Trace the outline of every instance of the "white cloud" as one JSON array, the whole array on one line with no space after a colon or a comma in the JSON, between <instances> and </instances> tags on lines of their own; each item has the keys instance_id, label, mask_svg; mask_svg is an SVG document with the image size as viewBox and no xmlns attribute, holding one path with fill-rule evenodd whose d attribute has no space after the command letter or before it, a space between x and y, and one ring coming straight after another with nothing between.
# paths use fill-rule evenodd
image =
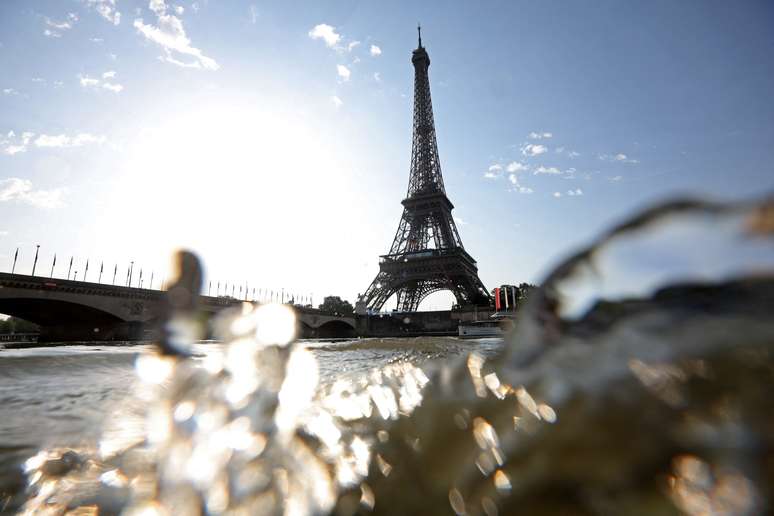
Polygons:
<instances>
[{"instance_id":1,"label":"white cloud","mask_svg":"<svg viewBox=\"0 0 774 516\"><path fill-rule=\"evenodd\" d=\"M526 171L529 169L528 165L524 164L523 163L514 161L514 162L509 163L506 168L508 172L514 173L515 172L519 172Z\"/></svg>"},{"instance_id":2,"label":"white cloud","mask_svg":"<svg viewBox=\"0 0 774 516\"><path fill-rule=\"evenodd\" d=\"M540 133L536 132L532 132L529 134L529 138L534 139L547 139L552 138L553 134L550 132L544 132Z\"/></svg>"},{"instance_id":3,"label":"white cloud","mask_svg":"<svg viewBox=\"0 0 774 516\"><path fill-rule=\"evenodd\" d=\"M579 188L578 188L574 190L568 190L567 193L568 196L581 196L583 195L583 191Z\"/></svg>"},{"instance_id":4,"label":"white cloud","mask_svg":"<svg viewBox=\"0 0 774 516\"><path fill-rule=\"evenodd\" d=\"M86 87L97 86L101 82L97 79L91 78L87 76L79 76L78 75L81 86Z\"/></svg>"},{"instance_id":5,"label":"white cloud","mask_svg":"<svg viewBox=\"0 0 774 516\"><path fill-rule=\"evenodd\" d=\"M43 32L45 36L55 38L61 37L63 31L66 31L72 28L74 23L78 21L78 16L74 13L69 13L67 19L63 21L56 21L44 16L44 20L47 27Z\"/></svg>"},{"instance_id":6,"label":"white cloud","mask_svg":"<svg viewBox=\"0 0 774 516\"><path fill-rule=\"evenodd\" d=\"M527 187L520 184L518 176L516 173L509 173L508 178L509 182L514 186L510 190L517 193L526 194L530 194L534 192L532 188Z\"/></svg>"},{"instance_id":7,"label":"white cloud","mask_svg":"<svg viewBox=\"0 0 774 516\"><path fill-rule=\"evenodd\" d=\"M467 222L463 219L460 217L454 216L456 217L453 217L455 222L460 225L467 225Z\"/></svg>"},{"instance_id":8,"label":"white cloud","mask_svg":"<svg viewBox=\"0 0 774 516\"><path fill-rule=\"evenodd\" d=\"M347 48L348 51L350 52L355 48L361 44L361 42L356 40L348 43Z\"/></svg>"},{"instance_id":9,"label":"white cloud","mask_svg":"<svg viewBox=\"0 0 774 516\"><path fill-rule=\"evenodd\" d=\"M336 97L335 95L330 97L331 102L332 102L337 109L341 107L343 105L343 101L337 96Z\"/></svg>"},{"instance_id":10,"label":"white cloud","mask_svg":"<svg viewBox=\"0 0 774 516\"><path fill-rule=\"evenodd\" d=\"M487 171L484 175L485 178L494 179L498 178L502 175L503 167L499 164L494 164L489 166Z\"/></svg>"},{"instance_id":11,"label":"white cloud","mask_svg":"<svg viewBox=\"0 0 774 516\"><path fill-rule=\"evenodd\" d=\"M602 154L598 156L600 160L604 161L619 162L626 163L630 163L634 164L639 163L639 160L629 158L626 154L620 153L614 155L606 154Z\"/></svg>"},{"instance_id":12,"label":"white cloud","mask_svg":"<svg viewBox=\"0 0 774 516\"><path fill-rule=\"evenodd\" d=\"M539 144L526 144L521 147L521 151L524 156L534 156L542 154L547 152L549 150L546 146Z\"/></svg>"},{"instance_id":13,"label":"white cloud","mask_svg":"<svg viewBox=\"0 0 774 516\"><path fill-rule=\"evenodd\" d=\"M119 25L121 16L121 13L116 8L116 0L84 0L84 3L89 7L94 9L104 18L115 25Z\"/></svg>"},{"instance_id":14,"label":"white cloud","mask_svg":"<svg viewBox=\"0 0 774 516\"><path fill-rule=\"evenodd\" d=\"M541 165L541 166L537 167L534 172L535 175L541 174L545 174L556 175L561 174L561 172L558 168L554 167L547 167Z\"/></svg>"},{"instance_id":15,"label":"white cloud","mask_svg":"<svg viewBox=\"0 0 774 516\"><path fill-rule=\"evenodd\" d=\"M373 77L376 82L379 83L382 81L380 72L374 72Z\"/></svg>"},{"instance_id":16,"label":"white cloud","mask_svg":"<svg viewBox=\"0 0 774 516\"><path fill-rule=\"evenodd\" d=\"M80 85L86 88L105 89L117 93L121 92L124 88L121 84L87 76L78 75ZM102 77L106 79L111 79L115 78L116 72L114 71L109 71L102 74Z\"/></svg>"},{"instance_id":17,"label":"white cloud","mask_svg":"<svg viewBox=\"0 0 774 516\"><path fill-rule=\"evenodd\" d=\"M370 47L370 55L375 57L381 55L382 51L380 47L372 44Z\"/></svg>"},{"instance_id":18,"label":"white cloud","mask_svg":"<svg viewBox=\"0 0 774 516\"><path fill-rule=\"evenodd\" d=\"M249 7L249 10L250 20L252 24L256 24L258 17L258 10L256 6L251 4Z\"/></svg>"},{"instance_id":19,"label":"white cloud","mask_svg":"<svg viewBox=\"0 0 774 516\"><path fill-rule=\"evenodd\" d=\"M18 91L12 88L6 88L2 90L3 94L8 95L18 95L19 93Z\"/></svg>"},{"instance_id":20,"label":"white cloud","mask_svg":"<svg viewBox=\"0 0 774 516\"><path fill-rule=\"evenodd\" d=\"M45 79L39 77L35 77L31 79L33 83L34 82L39 83L44 83L45 81Z\"/></svg>"},{"instance_id":21,"label":"white cloud","mask_svg":"<svg viewBox=\"0 0 774 516\"><path fill-rule=\"evenodd\" d=\"M165 3L161 0L151 0L151 8L157 16L158 26L147 24L140 18L134 20L133 25L139 33L149 40L159 45L164 49L165 53L161 60L175 65L192 68L214 70L218 70L219 66L215 60L204 55L200 49L193 47L185 32L182 22L177 16L167 13ZM184 62L174 56L173 53L191 57L194 61Z\"/></svg>"},{"instance_id":22,"label":"white cloud","mask_svg":"<svg viewBox=\"0 0 774 516\"><path fill-rule=\"evenodd\" d=\"M340 34L336 33L335 27L325 24L318 24L313 29L308 32L308 36L313 39L323 39L327 47L334 47L339 42L341 38Z\"/></svg>"},{"instance_id":23,"label":"white cloud","mask_svg":"<svg viewBox=\"0 0 774 516\"><path fill-rule=\"evenodd\" d=\"M345 82L349 80L351 75L351 72L346 66L338 64L340 65L337 65L337 72L339 77Z\"/></svg>"},{"instance_id":24,"label":"white cloud","mask_svg":"<svg viewBox=\"0 0 774 516\"><path fill-rule=\"evenodd\" d=\"M618 175L617 176L609 177L608 179L613 182L617 182L622 180L623 178L622 176Z\"/></svg>"},{"instance_id":25,"label":"white cloud","mask_svg":"<svg viewBox=\"0 0 774 516\"><path fill-rule=\"evenodd\" d=\"M41 134L35 139L34 143L36 147L60 148L77 147L83 146L89 144L103 144L106 140L106 136L98 136L87 133L79 133L72 137L65 134L51 135ZM31 135L32 133L27 133Z\"/></svg>"},{"instance_id":26,"label":"white cloud","mask_svg":"<svg viewBox=\"0 0 774 516\"><path fill-rule=\"evenodd\" d=\"M42 208L55 208L62 205L62 201L65 191L64 189L44 190L35 190L30 180L14 178L0 180L0 202L9 202L14 201Z\"/></svg>"},{"instance_id":27,"label":"white cloud","mask_svg":"<svg viewBox=\"0 0 774 516\"><path fill-rule=\"evenodd\" d=\"M58 135L54 136L42 134L34 142L37 147L65 147L69 146L70 142L70 138L63 134Z\"/></svg>"},{"instance_id":28,"label":"white cloud","mask_svg":"<svg viewBox=\"0 0 774 516\"><path fill-rule=\"evenodd\" d=\"M104 42L104 40L103 38L99 38L93 37L94 38L90 38L90 41L94 43L100 44Z\"/></svg>"},{"instance_id":29,"label":"white cloud","mask_svg":"<svg viewBox=\"0 0 774 516\"><path fill-rule=\"evenodd\" d=\"M580 156L580 153L579 153L575 151L567 150L565 146L560 146L555 149L556 154L563 154L570 158L574 158Z\"/></svg>"},{"instance_id":30,"label":"white cloud","mask_svg":"<svg viewBox=\"0 0 774 516\"><path fill-rule=\"evenodd\" d=\"M2 137L0 140L0 151L4 154L11 156L21 153L26 152L29 143L34 135L32 132L23 132L19 139L13 131L9 131L6 136Z\"/></svg>"},{"instance_id":31,"label":"white cloud","mask_svg":"<svg viewBox=\"0 0 774 516\"><path fill-rule=\"evenodd\" d=\"M559 198L563 196L562 195L560 192L554 192L553 195L555 198Z\"/></svg>"}]
</instances>

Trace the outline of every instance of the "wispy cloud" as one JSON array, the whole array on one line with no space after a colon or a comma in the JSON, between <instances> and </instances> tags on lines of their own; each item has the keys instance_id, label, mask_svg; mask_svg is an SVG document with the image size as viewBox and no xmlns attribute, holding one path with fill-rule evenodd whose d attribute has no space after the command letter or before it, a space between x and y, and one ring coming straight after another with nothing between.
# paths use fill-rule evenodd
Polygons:
<instances>
[{"instance_id":1,"label":"wispy cloud","mask_svg":"<svg viewBox=\"0 0 774 516\"><path fill-rule=\"evenodd\" d=\"M620 153L614 155L608 154L601 154L597 157L603 161L617 162L634 164L639 163L639 160L629 158L626 154Z\"/></svg>"},{"instance_id":2,"label":"wispy cloud","mask_svg":"<svg viewBox=\"0 0 774 516\"><path fill-rule=\"evenodd\" d=\"M462 218L457 216L455 216L453 217L455 222L460 225L465 225L469 224Z\"/></svg>"},{"instance_id":3,"label":"wispy cloud","mask_svg":"<svg viewBox=\"0 0 774 516\"><path fill-rule=\"evenodd\" d=\"M541 165L534 170L533 174L536 175L541 174L556 175L561 174L561 170L560 170L556 167L546 167Z\"/></svg>"},{"instance_id":4,"label":"wispy cloud","mask_svg":"<svg viewBox=\"0 0 774 516\"><path fill-rule=\"evenodd\" d=\"M343 104L343 102L338 96L334 95L330 97L331 101L337 109L340 108Z\"/></svg>"},{"instance_id":5,"label":"wispy cloud","mask_svg":"<svg viewBox=\"0 0 774 516\"><path fill-rule=\"evenodd\" d=\"M347 44L347 51L352 52L352 50L353 50L361 44L361 42L356 40L352 41Z\"/></svg>"},{"instance_id":6,"label":"wispy cloud","mask_svg":"<svg viewBox=\"0 0 774 516\"><path fill-rule=\"evenodd\" d=\"M580 153L577 152L573 150L566 149L566 147L562 146L555 148L555 152L558 154L564 155L570 158L574 158L580 156Z\"/></svg>"},{"instance_id":7,"label":"wispy cloud","mask_svg":"<svg viewBox=\"0 0 774 516\"><path fill-rule=\"evenodd\" d=\"M23 132L18 138L14 131L10 131L5 135L0 138L0 150L4 154L11 156L21 153L26 152L28 146L35 133L29 132Z\"/></svg>"},{"instance_id":8,"label":"wispy cloud","mask_svg":"<svg viewBox=\"0 0 774 516\"><path fill-rule=\"evenodd\" d=\"M351 71L344 65L339 64L338 66L337 64L337 73L340 78L345 82L349 80L351 75Z\"/></svg>"},{"instance_id":9,"label":"wispy cloud","mask_svg":"<svg viewBox=\"0 0 774 516\"><path fill-rule=\"evenodd\" d=\"M549 139L553 137L553 134L550 132L532 132L528 135L530 139L540 140L541 139Z\"/></svg>"},{"instance_id":10,"label":"wispy cloud","mask_svg":"<svg viewBox=\"0 0 774 516\"><path fill-rule=\"evenodd\" d=\"M489 166L487 171L483 174L485 178L494 179L498 178L502 175L503 171L503 167L499 164L494 164Z\"/></svg>"},{"instance_id":11,"label":"wispy cloud","mask_svg":"<svg viewBox=\"0 0 774 516\"><path fill-rule=\"evenodd\" d=\"M373 77L375 81L375 82L379 83L382 81L380 72L374 72Z\"/></svg>"},{"instance_id":12,"label":"wispy cloud","mask_svg":"<svg viewBox=\"0 0 774 516\"><path fill-rule=\"evenodd\" d=\"M249 13L250 21L253 25L256 24L258 17L258 10L256 6L251 4L249 7Z\"/></svg>"},{"instance_id":13,"label":"wispy cloud","mask_svg":"<svg viewBox=\"0 0 774 516\"><path fill-rule=\"evenodd\" d=\"M521 153L525 156L531 157L546 153L549 149L547 147L541 144L526 144L521 147Z\"/></svg>"},{"instance_id":14,"label":"wispy cloud","mask_svg":"<svg viewBox=\"0 0 774 516\"><path fill-rule=\"evenodd\" d=\"M62 148L83 146L89 144L103 144L106 140L106 136L98 136L87 133L80 133L72 137L65 134L51 135L41 134L34 141L35 146L40 147L55 147Z\"/></svg>"},{"instance_id":15,"label":"wispy cloud","mask_svg":"<svg viewBox=\"0 0 774 516\"><path fill-rule=\"evenodd\" d=\"M18 91L13 88L6 88L2 90L2 91L4 95L18 95L19 93Z\"/></svg>"},{"instance_id":16,"label":"wispy cloud","mask_svg":"<svg viewBox=\"0 0 774 516\"><path fill-rule=\"evenodd\" d=\"M380 47L376 45L372 44L370 47L370 55L374 57L378 56L382 54L382 51Z\"/></svg>"},{"instance_id":17,"label":"wispy cloud","mask_svg":"<svg viewBox=\"0 0 774 516\"><path fill-rule=\"evenodd\" d=\"M39 190L34 189L31 181L24 179L14 177L0 180L0 202L17 202L31 205L36 207L49 209L58 207L62 205L65 190L61 188L50 190Z\"/></svg>"},{"instance_id":18,"label":"wispy cloud","mask_svg":"<svg viewBox=\"0 0 774 516\"><path fill-rule=\"evenodd\" d=\"M324 23L316 25L316 26L308 32L308 36L313 39L322 39L328 47L333 48L341 39L341 35L337 33L335 27Z\"/></svg>"},{"instance_id":19,"label":"wispy cloud","mask_svg":"<svg viewBox=\"0 0 774 516\"><path fill-rule=\"evenodd\" d=\"M119 25L121 17L121 13L116 8L116 0L83 0L84 3L98 12L102 17L115 25Z\"/></svg>"},{"instance_id":20,"label":"wispy cloud","mask_svg":"<svg viewBox=\"0 0 774 516\"><path fill-rule=\"evenodd\" d=\"M53 37L57 38L61 36L64 31L70 30L79 19L76 13L69 13L67 18L62 21L57 21L47 17L44 17L45 24L47 28L44 31L44 35L48 37Z\"/></svg>"},{"instance_id":21,"label":"wispy cloud","mask_svg":"<svg viewBox=\"0 0 774 516\"><path fill-rule=\"evenodd\" d=\"M529 170L529 166L521 162L513 161L506 166L506 170L511 173L521 172Z\"/></svg>"},{"instance_id":22,"label":"wispy cloud","mask_svg":"<svg viewBox=\"0 0 774 516\"><path fill-rule=\"evenodd\" d=\"M81 86L86 88L103 89L116 93L120 93L124 89L123 85L116 82L110 82L110 80L114 79L116 75L116 71L108 71L103 73L101 78L96 78L88 76L80 75L77 76Z\"/></svg>"},{"instance_id":23,"label":"wispy cloud","mask_svg":"<svg viewBox=\"0 0 774 516\"><path fill-rule=\"evenodd\" d=\"M173 14L169 14L164 0L151 0L149 7L157 16L157 26L144 23L142 18L135 19L133 25L139 33L149 40L159 45L164 49L165 55L160 57L161 60L181 67L212 70L218 70L219 66L215 60L203 54L201 50L192 46L190 39L186 35L181 19ZM194 58L192 60L182 62L181 58Z\"/></svg>"},{"instance_id":24,"label":"wispy cloud","mask_svg":"<svg viewBox=\"0 0 774 516\"><path fill-rule=\"evenodd\" d=\"M521 185L519 181L518 174L512 173L508 175L508 179L513 186L511 190L518 193L526 194L530 194L535 191L531 188Z\"/></svg>"},{"instance_id":25,"label":"wispy cloud","mask_svg":"<svg viewBox=\"0 0 774 516\"><path fill-rule=\"evenodd\" d=\"M583 195L583 191L579 188L574 189L576 190L568 190L567 193L568 196L581 196Z\"/></svg>"},{"instance_id":26,"label":"wispy cloud","mask_svg":"<svg viewBox=\"0 0 774 516\"><path fill-rule=\"evenodd\" d=\"M553 197L558 198L562 197L562 193L560 192L554 192L553 195Z\"/></svg>"},{"instance_id":27,"label":"wispy cloud","mask_svg":"<svg viewBox=\"0 0 774 516\"><path fill-rule=\"evenodd\" d=\"M619 175L616 176L608 177L608 180L612 182L617 182L622 180L623 178L623 176Z\"/></svg>"},{"instance_id":28,"label":"wispy cloud","mask_svg":"<svg viewBox=\"0 0 774 516\"><path fill-rule=\"evenodd\" d=\"M20 153L26 152L31 145L40 148L56 148L79 147L91 144L102 144L106 142L106 137L89 133L78 133L72 136L64 134L54 135L40 134L35 138L36 134L32 132L22 132L18 137L14 131L10 131L5 135L0 138L0 151L4 154L12 156Z\"/></svg>"}]
</instances>

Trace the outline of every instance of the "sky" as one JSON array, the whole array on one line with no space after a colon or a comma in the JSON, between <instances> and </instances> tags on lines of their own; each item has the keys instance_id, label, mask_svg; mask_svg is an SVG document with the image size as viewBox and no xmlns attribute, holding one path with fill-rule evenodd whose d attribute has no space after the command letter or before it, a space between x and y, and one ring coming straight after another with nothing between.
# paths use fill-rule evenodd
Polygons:
<instances>
[{"instance_id":1,"label":"sky","mask_svg":"<svg viewBox=\"0 0 774 516\"><path fill-rule=\"evenodd\" d=\"M464 245L477 262L485 286L539 281L561 260L625 218L654 203L685 196L727 201L771 195L774 184L774 4L767 1L556 2L539 0L478 2L256 1L3 0L0 9L0 271L10 271L16 249L20 250L16 272L30 274L36 245L41 245L36 274L48 275L56 252L55 277L66 277L71 256L80 280L89 259L89 281L96 281L101 262L106 270L101 281L123 283L131 261L156 288L168 274L171 253L182 246L200 255L214 295L217 283L289 292L321 302L324 295L338 295L353 302L377 274L379 254L387 253L399 221L409 175L413 84L412 49L416 47L416 24L421 21L424 46L431 57L430 77L438 143L445 184ZM448 295L430 298L421 308L447 308Z\"/></svg>"}]
</instances>

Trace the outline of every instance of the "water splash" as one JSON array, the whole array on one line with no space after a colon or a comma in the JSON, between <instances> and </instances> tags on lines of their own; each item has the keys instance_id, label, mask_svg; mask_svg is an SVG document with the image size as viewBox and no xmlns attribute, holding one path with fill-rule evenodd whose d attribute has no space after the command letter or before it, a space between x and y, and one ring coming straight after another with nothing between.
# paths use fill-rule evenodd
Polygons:
<instances>
[{"instance_id":1,"label":"water splash","mask_svg":"<svg viewBox=\"0 0 774 516\"><path fill-rule=\"evenodd\" d=\"M394 514L444 513L469 514L643 514L683 512L687 514L760 514L768 507L774 479L768 460L774 449L769 395L774 383L774 204L716 205L688 202L661 206L623 224L555 270L523 311L507 352L489 361L477 354L419 367L403 361L355 379L347 378L320 387L315 358L300 343L290 343L293 321L275 307L246 307L221 321L221 337L230 343L222 355L199 360L159 354L147 355L136 362L140 382L135 396L146 401L145 439L138 443L112 442L109 434L94 451L45 450L28 461L29 499L23 510L29 513L99 507L102 511L157 514L182 513L352 514L359 512Z\"/></svg>"}]
</instances>

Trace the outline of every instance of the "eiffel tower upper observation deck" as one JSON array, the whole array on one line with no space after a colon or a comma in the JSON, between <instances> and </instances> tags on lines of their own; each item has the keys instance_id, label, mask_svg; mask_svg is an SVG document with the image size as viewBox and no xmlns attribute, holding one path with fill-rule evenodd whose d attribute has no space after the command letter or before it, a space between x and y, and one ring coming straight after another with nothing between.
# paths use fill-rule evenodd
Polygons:
<instances>
[{"instance_id":1,"label":"eiffel tower upper observation deck","mask_svg":"<svg viewBox=\"0 0 774 516\"><path fill-rule=\"evenodd\" d=\"M446 195L437 146L428 74L430 58L422 44L420 27L418 48L413 51L412 60L415 72L414 96L413 135L410 176L407 196L402 202L404 208L397 232L388 254L381 256L379 273L357 303L359 311L380 310L389 297L396 293L398 311L416 311L424 298L435 291L448 290L453 293L459 305L488 305L490 296L478 276L476 262L465 250L451 212L454 207Z\"/></svg>"}]
</instances>

